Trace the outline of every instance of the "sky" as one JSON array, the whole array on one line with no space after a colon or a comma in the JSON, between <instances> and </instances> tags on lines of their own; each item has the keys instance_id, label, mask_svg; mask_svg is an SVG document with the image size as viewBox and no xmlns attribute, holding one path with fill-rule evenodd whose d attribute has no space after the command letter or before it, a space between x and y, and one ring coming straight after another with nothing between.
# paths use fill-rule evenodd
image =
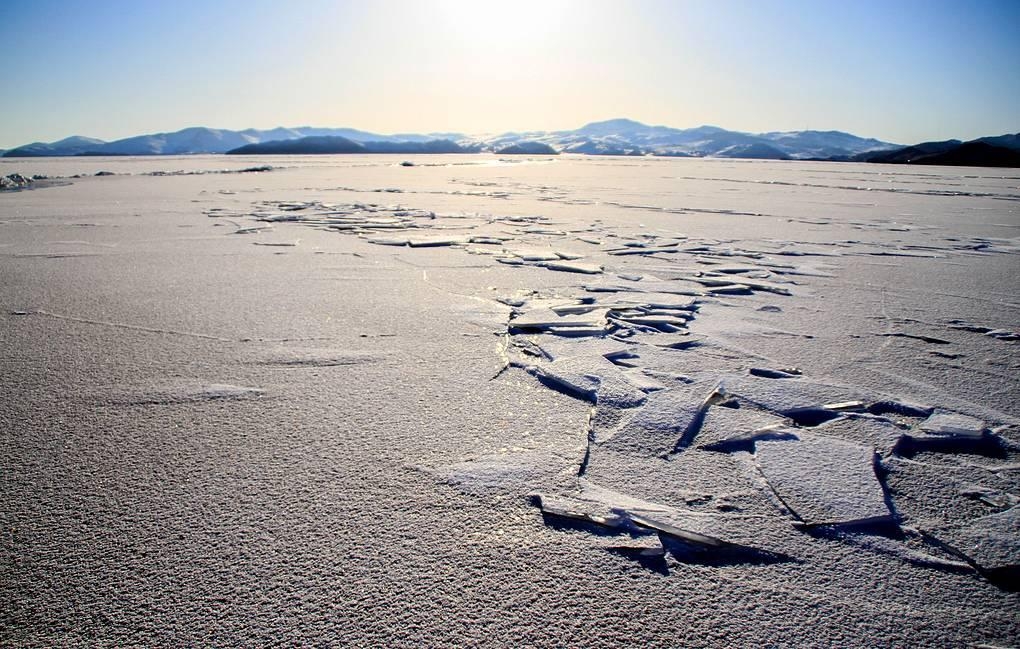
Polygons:
<instances>
[{"instance_id":1,"label":"sky","mask_svg":"<svg viewBox=\"0 0 1020 649\"><path fill-rule=\"evenodd\" d=\"M426 132L496 133L507 131L574 129L592 121L621 117L680 128L709 124L742 131L833 129L898 143L1020 132L1020 0L803 0L234 0L112 1L0 0L0 149L79 134L106 140L196 126L237 129L288 126L351 127L381 133Z\"/></svg>"}]
</instances>

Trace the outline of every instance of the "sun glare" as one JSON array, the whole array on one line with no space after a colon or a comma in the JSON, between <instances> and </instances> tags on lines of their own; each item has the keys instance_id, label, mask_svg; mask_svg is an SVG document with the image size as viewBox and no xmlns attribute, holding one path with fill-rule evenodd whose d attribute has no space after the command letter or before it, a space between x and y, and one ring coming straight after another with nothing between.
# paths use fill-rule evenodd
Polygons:
<instances>
[{"instance_id":1,"label":"sun glare","mask_svg":"<svg viewBox=\"0 0 1020 649\"><path fill-rule=\"evenodd\" d=\"M517 0L513 2L497 0L445 0L438 5L441 19L456 35L467 40L483 39L493 41L510 39L518 43L529 43L543 38L552 37L562 26L572 4L565 1Z\"/></svg>"}]
</instances>

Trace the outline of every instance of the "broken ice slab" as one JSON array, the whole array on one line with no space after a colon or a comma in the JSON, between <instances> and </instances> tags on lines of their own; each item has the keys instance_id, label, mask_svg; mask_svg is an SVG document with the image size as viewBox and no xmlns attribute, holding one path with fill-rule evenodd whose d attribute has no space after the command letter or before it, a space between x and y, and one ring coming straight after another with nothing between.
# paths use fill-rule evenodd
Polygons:
<instances>
[{"instance_id":1,"label":"broken ice slab","mask_svg":"<svg viewBox=\"0 0 1020 649\"><path fill-rule=\"evenodd\" d=\"M602 273L604 269L601 265L580 263L564 262L558 262L551 261L540 264L550 270L586 274L598 274Z\"/></svg>"},{"instance_id":2,"label":"broken ice slab","mask_svg":"<svg viewBox=\"0 0 1020 649\"><path fill-rule=\"evenodd\" d=\"M643 293L639 296L622 295L618 297L619 302L634 304L641 308L656 310L681 311L692 312L697 311L700 305L699 299L687 298L674 294Z\"/></svg>"},{"instance_id":3,"label":"broken ice slab","mask_svg":"<svg viewBox=\"0 0 1020 649\"><path fill-rule=\"evenodd\" d=\"M685 323L695 317L691 312L677 312L676 310L663 308L654 308L648 305L640 305L628 310L639 312L635 315L641 315L653 318L658 317L666 317L680 320Z\"/></svg>"},{"instance_id":4,"label":"broken ice slab","mask_svg":"<svg viewBox=\"0 0 1020 649\"><path fill-rule=\"evenodd\" d=\"M837 438L865 446L874 447L883 452L890 451L896 446L903 434L903 429L891 421L885 418L864 413L844 413L840 416L822 423L812 430L816 433L833 438Z\"/></svg>"},{"instance_id":5,"label":"broken ice slab","mask_svg":"<svg viewBox=\"0 0 1020 649\"><path fill-rule=\"evenodd\" d=\"M686 330L689 318L685 316L671 315L646 315L641 313L634 315L619 313L609 313L613 320L619 323L623 323L656 329L670 333L675 333Z\"/></svg>"},{"instance_id":6,"label":"broken ice slab","mask_svg":"<svg viewBox=\"0 0 1020 649\"><path fill-rule=\"evenodd\" d=\"M558 249L554 251L558 257L564 260L571 261L581 259L585 257L585 255L568 251L566 250Z\"/></svg>"},{"instance_id":7,"label":"broken ice slab","mask_svg":"<svg viewBox=\"0 0 1020 649\"><path fill-rule=\"evenodd\" d=\"M790 557L784 554L760 549L745 542L736 543L694 530L707 528L714 534L726 533L723 524L731 526L736 522L736 516L726 520L717 515L704 515L704 520L698 521L693 518L698 514L692 514L685 517L680 526L632 513L631 519L635 525L655 530L665 551L679 561L712 565L755 564L766 564L789 561Z\"/></svg>"},{"instance_id":8,"label":"broken ice slab","mask_svg":"<svg viewBox=\"0 0 1020 649\"><path fill-rule=\"evenodd\" d=\"M791 423L788 419L750 407L727 407L723 405L717 405L709 408L706 413L698 437L698 447L706 450L730 453L738 451L753 451L755 442L759 441L796 438L796 433L791 428Z\"/></svg>"},{"instance_id":9,"label":"broken ice slab","mask_svg":"<svg viewBox=\"0 0 1020 649\"><path fill-rule=\"evenodd\" d=\"M858 412L864 410L867 404L861 400L849 400L839 402L824 404L820 407L821 409L833 412Z\"/></svg>"},{"instance_id":10,"label":"broken ice slab","mask_svg":"<svg viewBox=\"0 0 1020 649\"><path fill-rule=\"evenodd\" d=\"M519 336L514 339L515 343L533 344L540 350L537 356L551 360L557 360L575 358L589 363L599 358L604 358L630 349L631 345L606 337L578 339L567 339L560 337L549 337L538 333L524 338Z\"/></svg>"},{"instance_id":11,"label":"broken ice slab","mask_svg":"<svg viewBox=\"0 0 1020 649\"><path fill-rule=\"evenodd\" d=\"M523 229L522 231L527 234L534 234L556 236L566 236L566 232L560 230L538 226L530 226Z\"/></svg>"},{"instance_id":12,"label":"broken ice slab","mask_svg":"<svg viewBox=\"0 0 1020 649\"><path fill-rule=\"evenodd\" d=\"M637 287L633 286L617 284L608 284L587 284L583 286L583 289L588 292L595 293L603 293L634 292L639 290Z\"/></svg>"},{"instance_id":13,"label":"broken ice slab","mask_svg":"<svg viewBox=\"0 0 1020 649\"><path fill-rule=\"evenodd\" d=\"M470 237L470 243L482 245L501 245L508 241L512 240L512 237L477 236Z\"/></svg>"},{"instance_id":14,"label":"broken ice slab","mask_svg":"<svg viewBox=\"0 0 1020 649\"><path fill-rule=\"evenodd\" d=\"M767 441L786 441L799 439L797 429L781 425L772 425L742 433L734 434L700 446L704 450L728 453L733 453L739 451L754 452L756 443Z\"/></svg>"},{"instance_id":15,"label":"broken ice slab","mask_svg":"<svg viewBox=\"0 0 1020 649\"><path fill-rule=\"evenodd\" d=\"M903 400L895 399L885 399L873 403L868 406L868 412L877 415L884 415L893 414L910 417L926 417L932 414L934 409L930 406L908 402Z\"/></svg>"},{"instance_id":16,"label":"broken ice slab","mask_svg":"<svg viewBox=\"0 0 1020 649\"><path fill-rule=\"evenodd\" d=\"M561 327L552 326L541 329L542 333L568 338L600 337L605 335L607 331L604 327Z\"/></svg>"},{"instance_id":17,"label":"broken ice slab","mask_svg":"<svg viewBox=\"0 0 1020 649\"><path fill-rule=\"evenodd\" d=\"M628 284L596 283L585 284L582 289L591 293L612 293L633 294L650 293L698 297L704 296L707 292L679 282L644 282Z\"/></svg>"},{"instance_id":18,"label":"broken ice slab","mask_svg":"<svg viewBox=\"0 0 1020 649\"><path fill-rule=\"evenodd\" d=\"M690 280L710 288L719 287L727 287L735 284L732 278L727 277L723 278L707 276L697 276L695 277L691 277ZM740 286L744 284L736 284Z\"/></svg>"},{"instance_id":19,"label":"broken ice slab","mask_svg":"<svg viewBox=\"0 0 1020 649\"><path fill-rule=\"evenodd\" d=\"M536 309L518 315L509 321L508 328L512 333L525 330L538 331L553 329L576 328L586 328L603 329L606 324L606 311L602 309L587 313L560 315L548 308Z\"/></svg>"},{"instance_id":20,"label":"broken ice slab","mask_svg":"<svg viewBox=\"0 0 1020 649\"><path fill-rule=\"evenodd\" d=\"M602 503L546 494L534 494L532 498L533 503L540 508L545 523L551 527L577 529L598 534L630 534L634 536L652 534L649 530L634 527L625 516L614 512L610 506Z\"/></svg>"},{"instance_id":21,"label":"broken ice slab","mask_svg":"<svg viewBox=\"0 0 1020 649\"><path fill-rule=\"evenodd\" d=\"M558 261L562 258L556 252L548 249L533 249L529 250L508 250L509 253L525 261L535 262L548 261Z\"/></svg>"},{"instance_id":22,"label":"broken ice slab","mask_svg":"<svg viewBox=\"0 0 1020 649\"><path fill-rule=\"evenodd\" d=\"M435 236L433 237L415 237L408 240L411 247L440 247L467 244L468 237L453 237Z\"/></svg>"},{"instance_id":23,"label":"broken ice slab","mask_svg":"<svg viewBox=\"0 0 1020 649\"><path fill-rule=\"evenodd\" d=\"M752 375L764 378L782 379L793 378L802 375L801 369L793 368L788 368L776 369L760 367L751 367L748 372Z\"/></svg>"},{"instance_id":24,"label":"broken ice slab","mask_svg":"<svg viewBox=\"0 0 1020 649\"><path fill-rule=\"evenodd\" d=\"M405 237L366 237L365 240L370 243L378 245L397 246L407 246L410 242L409 238Z\"/></svg>"},{"instance_id":25,"label":"broken ice slab","mask_svg":"<svg viewBox=\"0 0 1020 649\"><path fill-rule=\"evenodd\" d=\"M760 272L764 269L758 266L722 266L714 265L711 269L712 273L733 274L740 274ZM708 260L700 260L704 263L708 262ZM715 261L709 263L715 264Z\"/></svg>"},{"instance_id":26,"label":"broken ice slab","mask_svg":"<svg viewBox=\"0 0 1020 649\"><path fill-rule=\"evenodd\" d=\"M295 247L299 245L299 239L294 241L286 242L253 242L252 241L253 245L270 247Z\"/></svg>"},{"instance_id":27,"label":"broken ice slab","mask_svg":"<svg viewBox=\"0 0 1020 649\"><path fill-rule=\"evenodd\" d=\"M585 480L580 480L581 490L568 496L540 495L533 497L534 504L541 508L546 525L584 530L599 535L614 535L627 534L634 537L655 534L664 548L680 561L706 562L723 564L756 562L769 562L788 559L784 555L759 549L761 543L777 536L774 523L760 517L726 514L708 514L659 505L596 486Z\"/></svg>"},{"instance_id":28,"label":"broken ice slab","mask_svg":"<svg viewBox=\"0 0 1020 649\"><path fill-rule=\"evenodd\" d=\"M929 416L927 420L921 423L920 428L927 433L955 437L965 437L974 438L981 437L986 429L986 423L976 418L956 413L937 413Z\"/></svg>"},{"instance_id":29,"label":"broken ice slab","mask_svg":"<svg viewBox=\"0 0 1020 649\"><path fill-rule=\"evenodd\" d=\"M567 315L588 313L600 309L606 309L608 310L627 307L620 303L607 303L589 302L587 303L576 303L556 305L550 307L551 310L557 314L563 316Z\"/></svg>"},{"instance_id":30,"label":"broken ice slab","mask_svg":"<svg viewBox=\"0 0 1020 649\"><path fill-rule=\"evenodd\" d=\"M1011 330L1003 329L995 329L985 333L985 335L994 338L1005 341L1020 341L1020 333Z\"/></svg>"},{"instance_id":31,"label":"broken ice slab","mask_svg":"<svg viewBox=\"0 0 1020 649\"><path fill-rule=\"evenodd\" d=\"M742 284L726 284L728 285L715 286L708 289L708 292L713 295L748 295L753 292L751 288Z\"/></svg>"},{"instance_id":32,"label":"broken ice slab","mask_svg":"<svg viewBox=\"0 0 1020 649\"><path fill-rule=\"evenodd\" d=\"M704 340L701 336L692 335L686 330L674 333L664 333L659 330L652 332L642 333L632 329L623 329L611 333L612 338L630 343L638 349L643 351L647 349L676 350L684 350L700 345Z\"/></svg>"},{"instance_id":33,"label":"broken ice slab","mask_svg":"<svg viewBox=\"0 0 1020 649\"><path fill-rule=\"evenodd\" d=\"M501 256L504 254L499 250L492 248L479 247L474 245L470 245L464 248L467 253L475 255L497 256Z\"/></svg>"},{"instance_id":34,"label":"broken ice slab","mask_svg":"<svg viewBox=\"0 0 1020 649\"><path fill-rule=\"evenodd\" d=\"M739 282L733 282L729 277L715 278L703 277L691 279L707 286L711 287L713 291L718 291L720 286L727 286L731 283L735 285L744 286L757 291L764 291L787 296L792 295L791 291L785 287L779 286L773 283L757 280L743 275L739 277Z\"/></svg>"},{"instance_id":35,"label":"broken ice slab","mask_svg":"<svg viewBox=\"0 0 1020 649\"><path fill-rule=\"evenodd\" d=\"M640 368L635 368L624 371L628 381L643 392L648 393L666 389L667 386Z\"/></svg>"},{"instance_id":36,"label":"broken ice slab","mask_svg":"<svg viewBox=\"0 0 1020 649\"><path fill-rule=\"evenodd\" d=\"M893 522L893 517L887 505L884 492L875 472L876 455L873 448L816 435L803 435L798 441L762 441L755 444L755 462L769 486L786 508L805 525L854 525Z\"/></svg>"},{"instance_id":37,"label":"broken ice slab","mask_svg":"<svg viewBox=\"0 0 1020 649\"><path fill-rule=\"evenodd\" d=\"M910 458L919 453L925 452L932 453L954 453L969 454L1002 459L1009 457L1008 442L993 434L983 435L977 437L917 434L910 433L902 435L893 447L892 452L898 456Z\"/></svg>"},{"instance_id":38,"label":"broken ice slab","mask_svg":"<svg viewBox=\"0 0 1020 649\"><path fill-rule=\"evenodd\" d=\"M250 234L274 229L272 225L267 225L265 226L243 226L239 227L230 234Z\"/></svg>"},{"instance_id":39,"label":"broken ice slab","mask_svg":"<svg viewBox=\"0 0 1020 649\"><path fill-rule=\"evenodd\" d=\"M760 408L791 417L805 425L812 425L837 417L841 411L863 409L867 403L882 400L862 389L815 381L803 378L793 378L780 381L750 376L735 376L726 379L726 387L729 392Z\"/></svg>"},{"instance_id":40,"label":"broken ice slab","mask_svg":"<svg viewBox=\"0 0 1020 649\"><path fill-rule=\"evenodd\" d=\"M527 368L540 382L559 391L574 397L594 403L597 398L597 391L600 384L599 377L576 371L571 367L573 358L561 361L544 366L531 366Z\"/></svg>"},{"instance_id":41,"label":"broken ice slab","mask_svg":"<svg viewBox=\"0 0 1020 649\"><path fill-rule=\"evenodd\" d=\"M975 519L966 524L940 527L929 531L932 536L953 551L964 557L984 574L989 580L1005 589L1013 591L1020 590L1020 505L1005 511Z\"/></svg>"},{"instance_id":42,"label":"broken ice slab","mask_svg":"<svg viewBox=\"0 0 1020 649\"><path fill-rule=\"evenodd\" d=\"M687 447L699 430L708 407L720 398L720 388L714 383L696 383L650 393L644 405L612 431L607 431L595 440L597 444L608 449L649 457L663 457Z\"/></svg>"},{"instance_id":43,"label":"broken ice slab","mask_svg":"<svg viewBox=\"0 0 1020 649\"><path fill-rule=\"evenodd\" d=\"M674 246L640 247L638 246L607 250L606 252L611 255L618 256L643 255L648 255L666 253L677 253L681 250Z\"/></svg>"},{"instance_id":44,"label":"broken ice slab","mask_svg":"<svg viewBox=\"0 0 1020 649\"><path fill-rule=\"evenodd\" d=\"M534 366L528 370L548 386L578 398L618 408L630 408L645 403L646 395L640 388L629 381L619 368L601 356L564 358L550 363Z\"/></svg>"}]
</instances>

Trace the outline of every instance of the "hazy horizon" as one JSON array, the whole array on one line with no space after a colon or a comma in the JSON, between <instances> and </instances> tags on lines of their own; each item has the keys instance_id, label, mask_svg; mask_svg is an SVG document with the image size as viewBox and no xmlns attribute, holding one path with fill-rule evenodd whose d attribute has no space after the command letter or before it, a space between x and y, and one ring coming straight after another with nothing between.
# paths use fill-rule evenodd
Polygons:
<instances>
[{"instance_id":1,"label":"hazy horizon","mask_svg":"<svg viewBox=\"0 0 1020 649\"><path fill-rule=\"evenodd\" d=\"M769 3L729 2L717 7L704 2L523 1L512 4L444 0L428 3L388 0L371 4L309 0L296 8L267 2L220 1L211 7L191 0L173 4L37 2L20 7L0 24L5 60L5 99L0 110L0 149L80 135L109 140L194 126L234 129L294 126L349 127L379 133L428 132L498 133L507 131L570 130L592 121L624 117L650 124L686 128L710 124L737 131L839 130L901 144L1018 132L1020 128L1020 48L1012 28L1020 21L1020 3L905 2L891 7L875 1L831 6L791 0Z\"/></svg>"}]
</instances>

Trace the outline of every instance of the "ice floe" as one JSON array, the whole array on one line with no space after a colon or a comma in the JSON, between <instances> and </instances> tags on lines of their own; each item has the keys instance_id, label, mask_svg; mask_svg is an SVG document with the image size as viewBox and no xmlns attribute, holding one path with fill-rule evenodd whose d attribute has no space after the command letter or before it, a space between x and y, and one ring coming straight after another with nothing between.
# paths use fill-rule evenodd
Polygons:
<instances>
[{"instance_id":1,"label":"ice floe","mask_svg":"<svg viewBox=\"0 0 1020 649\"><path fill-rule=\"evenodd\" d=\"M893 516L887 505L884 491L875 474L876 455L874 449L819 435L806 435L797 440L762 441L755 444L755 461L770 487L795 516L806 525L848 525L893 521Z\"/></svg>"}]
</instances>

